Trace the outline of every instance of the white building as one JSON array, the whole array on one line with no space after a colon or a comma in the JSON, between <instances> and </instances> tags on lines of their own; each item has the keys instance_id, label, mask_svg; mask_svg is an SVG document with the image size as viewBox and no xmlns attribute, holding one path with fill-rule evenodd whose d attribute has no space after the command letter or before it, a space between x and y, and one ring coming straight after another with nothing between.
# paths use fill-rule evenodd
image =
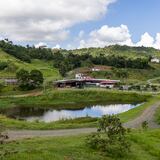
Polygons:
<instances>
[{"instance_id":1,"label":"white building","mask_svg":"<svg viewBox=\"0 0 160 160\"><path fill-rule=\"evenodd\" d=\"M102 71L98 68L92 68L91 70L94 72L97 72Z\"/></svg>"},{"instance_id":2,"label":"white building","mask_svg":"<svg viewBox=\"0 0 160 160\"><path fill-rule=\"evenodd\" d=\"M154 58L150 60L152 61L150 62L155 63L160 63L160 59L156 58Z\"/></svg>"},{"instance_id":3,"label":"white building","mask_svg":"<svg viewBox=\"0 0 160 160\"><path fill-rule=\"evenodd\" d=\"M78 79L84 79L84 75L85 74L79 73L75 75L75 78Z\"/></svg>"}]
</instances>

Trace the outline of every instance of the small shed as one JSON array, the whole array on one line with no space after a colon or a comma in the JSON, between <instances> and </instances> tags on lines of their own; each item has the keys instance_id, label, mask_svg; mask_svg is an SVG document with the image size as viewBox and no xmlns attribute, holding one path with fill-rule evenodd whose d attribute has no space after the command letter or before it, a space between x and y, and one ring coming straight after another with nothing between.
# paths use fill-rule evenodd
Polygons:
<instances>
[{"instance_id":1,"label":"small shed","mask_svg":"<svg viewBox=\"0 0 160 160\"><path fill-rule=\"evenodd\" d=\"M151 61L153 63L160 63L160 59L156 58L152 58Z\"/></svg>"},{"instance_id":2,"label":"small shed","mask_svg":"<svg viewBox=\"0 0 160 160\"><path fill-rule=\"evenodd\" d=\"M16 79L6 79L4 81L6 86L7 85L17 85L18 84L18 80Z\"/></svg>"}]
</instances>

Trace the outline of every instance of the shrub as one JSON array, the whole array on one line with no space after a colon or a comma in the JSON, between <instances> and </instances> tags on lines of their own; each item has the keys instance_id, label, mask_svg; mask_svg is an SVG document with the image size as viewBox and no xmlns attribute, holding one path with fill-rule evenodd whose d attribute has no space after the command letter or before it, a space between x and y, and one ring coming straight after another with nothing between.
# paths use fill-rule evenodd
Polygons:
<instances>
[{"instance_id":1,"label":"shrub","mask_svg":"<svg viewBox=\"0 0 160 160\"><path fill-rule=\"evenodd\" d=\"M0 62L0 70L3 70L7 68L8 66L7 62Z\"/></svg>"},{"instance_id":2,"label":"shrub","mask_svg":"<svg viewBox=\"0 0 160 160\"><path fill-rule=\"evenodd\" d=\"M142 123L142 128L145 130L147 130L149 126L148 127L148 123L149 122L145 121L143 122Z\"/></svg>"},{"instance_id":3,"label":"shrub","mask_svg":"<svg viewBox=\"0 0 160 160\"><path fill-rule=\"evenodd\" d=\"M128 131L123 127L121 122L119 118L115 116L103 116L99 121L99 128L97 132L98 133L94 133L88 136L86 142L87 144L90 148L98 150L104 152L108 155L114 157L122 157L126 155L130 150L130 144L126 136Z\"/></svg>"}]
</instances>

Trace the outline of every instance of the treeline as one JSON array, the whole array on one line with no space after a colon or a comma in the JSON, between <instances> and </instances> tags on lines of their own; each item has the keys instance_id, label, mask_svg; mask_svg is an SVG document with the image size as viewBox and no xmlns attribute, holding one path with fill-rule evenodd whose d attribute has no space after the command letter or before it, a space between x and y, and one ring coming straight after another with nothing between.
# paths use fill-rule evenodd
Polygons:
<instances>
[{"instance_id":1,"label":"treeline","mask_svg":"<svg viewBox=\"0 0 160 160\"><path fill-rule=\"evenodd\" d=\"M15 45L11 42L7 40L3 41L0 41L0 48L1 48L6 52L11 55L12 55L21 60L30 63L32 59L36 59L49 60L53 61L53 65L54 67L59 69L60 72L64 77L67 72L79 67L90 67L94 65L102 65L113 66L119 68L128 68L145 69L149 67L150 56L136 57L130 57L126 55L114 54L108 54L107 57L105 53L97 54L99 55L93 56L90 52L79 54L75 54L75 52L74 51L60 50L56 50L41 48L37 48L28 46L24 47L23 46Z\"/></svg>"},{"instance_id":2,"label":"treeline","mask_svg":"<svg viewBox=\"0 0 160 160\"><path fill-rule=\"evenodd\" d=\"M7 53L21 60L29 63L31 62L31 58L28 54L28 52L26 48L22 46L16 45L12 45L14 44L10 41L6 39L7 40L4 40L0 41L0 48Z\"/></svg>"},{"instance_id":3,"label":"treeline","mask_svg":"<svg viewBox=\"0 0 160 160\"><path fill-rule=\"evenodd\" d=\"M142 58L138 58L140 57L136 58L136 57L134 58L127 57L118 55L110 55L106 57L103 55L98 56L100 57L93 58L93 63L96 64L106 65L113 66L119 68L130 68L141 69L145 69L149 67L149 65L150 57Z\"/></svg>"}]
</instances>

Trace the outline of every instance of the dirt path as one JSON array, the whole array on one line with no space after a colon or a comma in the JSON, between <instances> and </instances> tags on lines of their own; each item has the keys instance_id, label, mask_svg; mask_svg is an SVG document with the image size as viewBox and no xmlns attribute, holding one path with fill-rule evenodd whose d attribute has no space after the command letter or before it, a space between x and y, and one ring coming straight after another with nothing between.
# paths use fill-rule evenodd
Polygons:
<instances>
[{"instance_id":1,"label":"dirt path","mask_svg":"<svg viewBox=\"0 0 160 160\"><path fill-rule=\"evenodd\" d=\"M154 115L156 111L158 108L159 106L160 108L160 101L151 106L146 109L140 116L133 120L128 122L129 123L125 123L124 126L130 128L137 128L141 127L142 122L147 121L149 123L149 127L152 128L160 128L160 126L154 122Z\"/></svg>"},{"instance_id":2,"label":"dirt path","mask_svg":"<svg viewBox=\"0 0 160 160\"><path fill-rule=\"evenodd\" d=\"M12 131L8 131L8 134L10 138L10 140L14 140L27 138L42 137L50 137L67 136L76 135L90 133L96 131L96 128L81 128L79 129L73 129L55 130L37 131L28 130ZM140 116L133 120L129 122L124 124L125 127L132 128L137 128L141 127L142 122L147 121L149 123L149 127L152 128L160 128L160 126L155 123L154 120L154 115L156 111L156 109L160 106L160 102L158 102L153 105L145 110Z\"/></svg>"},{"instance_id":3,"label":"dirt path","mask_svg":"<svg viewBox=\"0 0 160 160\"><path fill-rule=\"evenodd\" d=\"M37 91L39 92L34 92L20 95L14 95L4 96L0 96L0 98L19 98L28 97L39 96L43 94L43 91Z\"/></svg>"},{"instance_id":4,"label":"dirt path","mask_svg":"<svg viewBox=\"0 0 160 160\"><path fill-rule=\"evenodd\" d=\"M72 136L76 135L83 134L91 133L96 131L96 128L81 128L79 129L71 129L57 130L39 131L41 130L37 131L38 130L34 131L29 130L17 131L8 131L8 136L9 136L11 141L14 140L27 138L42 137L57 137L68 136Z\"/></svg>"}]
</instances>

